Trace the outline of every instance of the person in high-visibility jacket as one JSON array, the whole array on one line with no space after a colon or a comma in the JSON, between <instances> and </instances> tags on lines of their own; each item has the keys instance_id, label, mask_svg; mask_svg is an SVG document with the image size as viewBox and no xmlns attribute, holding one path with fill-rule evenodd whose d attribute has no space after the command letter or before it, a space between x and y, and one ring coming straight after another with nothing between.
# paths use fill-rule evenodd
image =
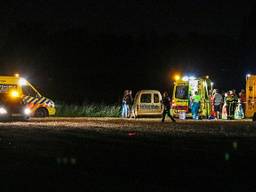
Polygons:
<instances>
[{"instance_id":1,"label":"person in high-visibility jacket","mask_svg":"<svg viewBox=\"0 0 256 192\"><path fill-rule=\"evenodd\" d=\"M199 118L199 114L198 116L200 106L200 102L201 98L197 91L195 91L195 94L192 98L193 103L192 104L192 117L193 119L197 119L198 120Z\"/></svg>"}]
</instances>

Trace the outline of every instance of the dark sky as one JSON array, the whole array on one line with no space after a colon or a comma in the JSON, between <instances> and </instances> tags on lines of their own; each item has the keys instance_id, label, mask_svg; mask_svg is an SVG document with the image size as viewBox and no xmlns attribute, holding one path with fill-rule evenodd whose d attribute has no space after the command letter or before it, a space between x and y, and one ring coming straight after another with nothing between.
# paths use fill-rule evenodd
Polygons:
<instances>
[{"instance_id":1,"label":"dark sky","mask_svg":"<svg viewBox=\"0 0 256 192\"><path fill-rule=\"evenodd\" d=\"M171 72L180 71L201 75L209 74L216 80L216 85L223 89L234 88L240 89L243 85L242 80L244 73L253 72L255 60L254 56L256 44L254 18L255 11L252 1L246 0L242 1L202 0L136 1L129 0L125 1L52 1L48 0L34 1L18 1L8 1L0 4L0 73L4 74L19 71L32 81L36 83L43 93L58 100L81 102L85 100L96 102L103 100L107 102L115 102L123 89L129 88L134 90L148 88L161 89L170 89L169 77ZM239 78L239 82L231 79L235 76ZM223 83L223 75L227 78Z\"/></svg>"},{"instance_id":2,"label":"dark sky","mask_svg":"<svg viewBox=\"0 0 256 192\"><path fill-rule=\"evenodd\" d=\"M49 27L50 31L71 29L73 28L86 27L92 33L113 33L117 34L124 33L134 34L141 33L147 33L154 30L160 33L176 32L180 34L191 32L195 32L217 34L224 34L234 36L239 36L243 20L250 13L251 4L249 0L240 1L224 0L212 0L208 1L202 0L188 0L138 1L129 0L125 1L116 1L112 0L106 1L75 1L73 2L42 0L40 1L17 1L12 3L8 1L1 6L1 15L3 22L7 28L12 25L18 22L27 22L46 23Z\"/></svg>"}]
</instances>

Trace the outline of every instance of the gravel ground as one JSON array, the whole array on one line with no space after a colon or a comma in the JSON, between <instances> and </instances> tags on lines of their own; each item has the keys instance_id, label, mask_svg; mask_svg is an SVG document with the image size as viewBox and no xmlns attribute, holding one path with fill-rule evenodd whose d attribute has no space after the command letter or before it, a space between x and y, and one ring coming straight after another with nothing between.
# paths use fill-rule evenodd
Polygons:
<instances>
[{"instance_id":1,"label":"gravel ground","mask_svg":"<svg viewBox=\"0 0 256 192\"><path fill-rule=\"evenodd\" d=\"M189 191L193 189L201 189L209 191L252 191L256 188L254 175L256 158L256 124L250 120L236 121L196 121L188 120L175 123L168 121L160 124L160 119L140 119L96 118L54 118L38 119L34 118L27 122L0 122L0 163L1 191L47 191L51 190L60 191L178 191Z\"/></svg>"}]
</instances>

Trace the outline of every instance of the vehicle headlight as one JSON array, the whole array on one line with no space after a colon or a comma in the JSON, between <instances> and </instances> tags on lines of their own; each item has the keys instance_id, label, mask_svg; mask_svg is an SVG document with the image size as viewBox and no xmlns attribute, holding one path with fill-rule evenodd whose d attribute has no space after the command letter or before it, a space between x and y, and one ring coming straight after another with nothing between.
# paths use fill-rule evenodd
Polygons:
<instances>
[{"instance_id":1,"label":"vehicle headlight","mask_svg":"<svg viewBox=\"0 0 256 192\"><path fill-rule=\"evenodd\" d=\"M7 114L7 110L5 108L1 107L0 108L0 114L2 115Z\"/></svg>"},{"instance_id":2,"label":"vehicle headlight","mask_svg":"<svg viewBox=\"0 0 256 192\"><path fill-rule=\"evenodd\" d=\"M25 108L24 111L25 116L26 115L30 115L31 114L31 110L29 108Z\"/></svg>"},{"instance_id":3,"label":"vehicle headlight","mask_svg":"<svg viewBox=\"0 0 256 192\"><path fill-rule=\"evenodd\" d=\"M19 97L19 95L18 91L15 91L15 90L11 92L10 95L11 97L15 98Z\"/></svg>"}]
</instances>

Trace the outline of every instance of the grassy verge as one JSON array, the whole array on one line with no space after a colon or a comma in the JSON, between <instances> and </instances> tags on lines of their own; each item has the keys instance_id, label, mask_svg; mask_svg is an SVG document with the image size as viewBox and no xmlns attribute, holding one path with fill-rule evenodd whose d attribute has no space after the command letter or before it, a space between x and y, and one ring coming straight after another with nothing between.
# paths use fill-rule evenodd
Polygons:
<instances>
[{"instance_id":1,"label":"grassy verge","mask_svg":"<svg viewBox=\"0 0 256 192\"><path fill-rule=\"evenodd\" d=\"M65 116L74 117L114 117L118 117L120 113L120 106L113 105L97 104L90 104L81 106L77 105L69 105L61 104L63 105L58 105L56 106L57 110L56 116L65 117Z\"/></svg>"}]
</instances>

